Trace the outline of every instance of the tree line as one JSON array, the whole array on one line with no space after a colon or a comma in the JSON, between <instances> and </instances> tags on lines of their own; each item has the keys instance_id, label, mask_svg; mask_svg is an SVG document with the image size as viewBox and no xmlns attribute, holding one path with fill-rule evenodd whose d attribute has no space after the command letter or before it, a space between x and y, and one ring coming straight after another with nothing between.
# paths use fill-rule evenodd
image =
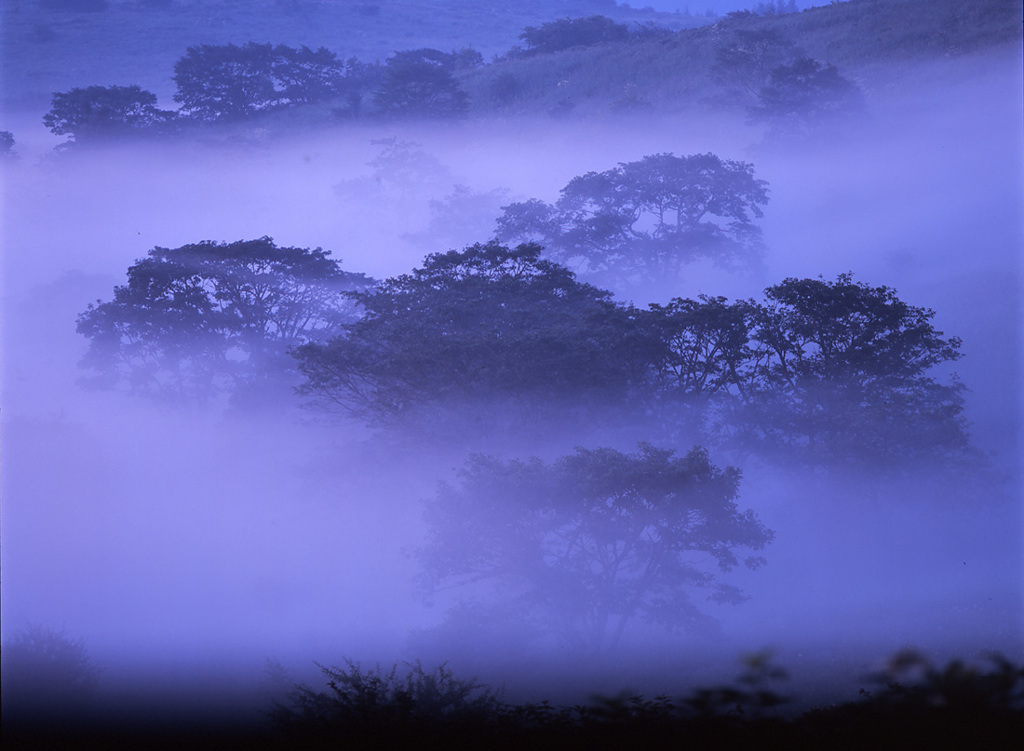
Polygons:
<instances>
[{"instance_id":1,"label":"tree line","mask_svg":"<svg viewBox=\"0 0 1024 751\"><path fill-rule=\"evenodd\" d=\"M454 423L465 440L500 431L510 415L540 432L547 425L634 424L662 444L696 446L682 455L647 442L630 454L611 448L581 449L550 462L475 456L425 504L428 540L416 553L424 595L454 586L466 593L429 639L456 644L465 625L500 640L514 623L514 634L596 655L615 648L628 626L640 620L674 631L705 631L714 623L691 598L699 590L718 603L739 603L746 596L715 573L765 563L759 554L775 534L737 504L740 472L712 464L708 448L793 464L901 470L916 464L952 464L972 456L960 382L935 376L934 368L959 359L961 341L934 328L934 311L904 302L890 287L869 285L846 273L833 279L789 278L766 288L761 299L734 300L704 295L638 307L583 279L558 260L590 248L618 261L611 274L625 274L630 259L640 273L663 273L703 253L729 261L758 235L752 218L768 198L750 164L723 161L711 154L679 157L664 153L570 181L557 203L509 204L496 230L541 235L553 244L554 253L535 242L506 243L498 239L427 256L419 268L381 281L345 269L322 248L278 247L271 238L154 249L128 268L126 283L79 315L76 329L90 340L83 362L92 384L179 402L228 400L243 408L275 405L292 390L313 407L339 412L388 431L423 425L434 435ZM632 225L645 210L652 214L639 230ZM654 261L676 255L665 268Z\"/></svg>"},{"instance_id":2,"label":"tree line","mask_svg":"<svg viewBox=\"0 0 1024 751\"><path fill-rule=\"evenodd\" d=\"M451 119L467 115L470 99L460 80L469 72L485 65L482 55L471 47L449 52L430 48L396 51L382 63L341 58L329 49L253 43L191 46L174 67L176 110L159 109L156 95L137 86L91 86L55 93L43 123L56 135L67 135L71 144L139 134L168 134L198 123L228 123L249 120L291 107L316 104L327 105L332 117ZM780 33L765 29L737 29L720 43L713 76L727 102L745 107L752 122L767 123L771 132L802 136L824 122L835 122L856 112L861 105L859 88L832 66L810 59ZM641 42L661 33L651 28L630 29L600 15L586 18L563 19L524 29L520 37L525 44L496 59L495 63L602 44ZM517 97L523 85L515 75L506 72L491 81L491 95L499 101Z\"/></svg>"},{"instance_id":3,"label":"tree line","mask_svg":"<svg viewBox=\"0 0 1024 751\"><path fill-rule=\"evenodd\" d=\"M613 406L626 409L671 432L818 460L906 461L911 458L954 455L968 449L962 386L955 378L944 382L930 374L934 367L960 358L960 340L934 328L934 311L904 303L890 287L869 285L843 273L834 280L789 278L766 289L762 300L699 296L641 308L614 300L611 293L582 281L566 267L542 257L539 244L508 246L496 241L429 256L415 271L374 283L364 275L345 272L321 249L278 248L269 238L228 244L202 243L175 249L156 248L128 270L128 283L115 289L114 300L93 305L78 318L78 331L91 339L85 362L96 381L163 398L208 399L218 394L256 392L271 383L298 383L299 391L314 401L375 424L393 424L427 409L454 409L473 403L548 405L585 410Z\"/></svg>"}]
</instances>

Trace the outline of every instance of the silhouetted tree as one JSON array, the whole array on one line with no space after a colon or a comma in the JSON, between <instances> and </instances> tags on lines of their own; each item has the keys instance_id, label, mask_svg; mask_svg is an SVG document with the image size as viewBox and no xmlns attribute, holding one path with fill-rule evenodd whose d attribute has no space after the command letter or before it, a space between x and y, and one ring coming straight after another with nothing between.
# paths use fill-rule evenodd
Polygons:
<instances>
[{"instance_id":1,"label":"silhouetted tree","mask_svg":"<svg viewBox=\"0 0 1024 751\"><path fill-rule=\"evenodd\" d=\"M386 61L379 87L372 98L378 114L387 117L444 119L462 116L468 108L468 96L460 87L452 72L462 67L473 67L474 63L462 53L444 53L434 49L418 49L396 53Z\"/></svg>"},{"instance_id":2,"label":"silhouetted tree","mask_svg":"<svg viewBox=\"0 0 1024 751\"><path fill-rule=\"evenodd\" d=\"M75 88L68 92L53 93L51 109L43 118L43 123L56 135L69 135L71 142L80 143L112 138L122 138L128 135L150 132L156 127L173 119L174 113L157 109L157 95L134 86L123 86Z\"/></svg>"},{"instance_id":3,"label":"silhouetted tree","mask_svg":"<svg viewBox=\"0 0 1024 751\"><path fill-rule=\"evenodd\" d=\"M539 258L541 249L533 244L511 248L492 243L428 256L422 267L409 274L385 280L372 290L349 295L364 309L365 317L345 327L344 333L325 344L314 343L295 350L307 380L302 390L358 415L387 419L424 405L508 398L556 399L572 402L594 398L623 398L632 381L631 358L635 345L628 333L628 313L610 302L610 293L577 281L569 270Z\"/></svg>"},{"instance_id":4,"label":"silhouetted tree","mask_svg":"<svg viewBox=\"0 0 1024 751\"><path fill-rule=\"evenodd\" d=\"M802 58L790 64L779 66L773 70L766 85L759 91L757 104L749 109L750 121L757 123L767 123L773 138L783 139L804 137L822 128L830 128L843 124L860 113L863 107L862 92L858 86L840 74L836 67L807 58Z\"/></svg>"},{"instance_id":5,"label":"silhouetted tree","mask_svg":"<svg viewBox=\"0 0 1024 751\"><path fill-rule=\"evenodd\" d=\"M17 159L17 153L14 148L15 144L15 140L13 134L9 131L0 131L0 162Z\"/></svg>"},{"instance_id":6,"label":"silhouetted tree","mask_svg":"<svg viewBox=\"0 0 1024 751\"><path fill-rule=\"evenodd\" d=\"M711 153L682 157L657 153L603 172L591 172L569 181L553 207L536 200L508 206L497 224L496 237L503 241L533 240L541 243L556 261L581 266L582 271L608 280L631 282L678 279L683 265L705 257L723 265L752 262L760 250L760 230L752 220L762 216L761 207L767 203L767 182L755 178L752 164L723 160Z\"/></svg>"},{"instance_id":7,"label":"silhouetted tree","mask_svg":"<svg viewBox=\"0 0 1024 751\"><path fill-rule=\"evenodd\" d=\"M582 18L566 18L542 24L538 27L529 26L525 28L519 37L526 44L528 53L549 53L580 46L589 46L605 42L625 40L629 35L629 28L601 15Z\"/></svg>"},{"instance_id":8,"label":"silhouetted tree","mask_svg":"<svg viewBox=\"0 0 1024 751\"><path fill-rule=\"evenodd\" d=\"M276 246L269 237L224 244L205 242L172 249L156 248L128 269L128 283L115 288L113 300L92 305L78 318L77 331L92 340L82 364L100 374L92 381L98 385L125 384L134 392L170 399L205 399L219 392L250 389L269 381L287 378L294 368L288 349L311 341L330 338L355 316L354 305L341 293L366 286L372 282L362 275L342 271L324 250Z\"/></svg>"},{"instance_id":9,"label":"silhouetted tree","mask_svg":"<svg viewBox=\"0 0 1024 751\"><path fill-rule=\"evenodd\" d=\"M740 419L744 432L769 450L781 448L791 455L826 461L861 459L888 462L961 455L970 448L963 415L963 386L954 378L944 385L927 373L933 366L960 359L960 339L945 336L931 324L935 311L903 303L891 288L855 282L850 274L842 274L834 281L792 278L766 289L767 304L751 309L751 355L746 371Z\"/></svg>"},{"instance_id":10,"label":"silhouetted tree","mask_svg":"<svg viewBox=\"0 0 1024 751\"><path fill-rule=\"evenodd\" d=\"M188 48L186 55L176 62L174 80L178 89L173 98L182 105L183 113L195 119L205 121L245 119L281 106L309 103L358 94L366 84L367 69L355 59L343 61L325 47L314 50L304 46L296 49L281 45L250 43L241 47L234 45L201 45Z\"/></svg>"},{"instance_id":11,"label":"silhouetted tree","mask_svg":"<svg viewBox=\"0 0 1024 751\"><path fill-rule=\"evenodd\" d=\"M753 104L764 87L768 85L773 71L781 65L791 63L798 54L797 46L778 30L765 28L736 29L724 44L716 51L716 63L712 71L715 78L738 104Z\"/></svg>"},{"instance_id":12,"label":"silhouetted tree","mask_svg":"<svg viewBox=\"0 0 1024 751\"><path fill-rule=\"evenodd\" d=\"M84 709L94 694L98 684L99 670L93 663L82 641L70 638L63 631L56 631L40 625L30 625L15 633L4 642L0 655L3 677L3 710L5 722L9 719L34 721L46 717L53 719Z\"/></svg>"},{"instance_id":13,"label":"silhouetted tree","mask_svg":"<svg viewBox=\"0 0 1024 751\"><path fill-rule=\"evenodd\" d=\"M427 503L428 543L418 552L426 588L462 586L476 599L497 599L522 617L521 627L554 636L566 644L593 654L615 648L629 623L637 618L673 630L703 629L714 624L690 599L695 590L708 589L711 601L738 603L745 598L737 588L718 581L711 570L728 571L739 563L738 549L762 550L774 536L752 513L737 507L739 471L715 468L702 448L678 458L670 451L642 444L636 454L624 454L610 448L579 450L548 465L538 460L506 462L483 456L472 457L460 473L459 485L442 484L437 496ZM744 563L753 569L765 562L761 557L747 557ZM489 594L480 590L481 581L494 584Z\"/></svg>"}]
</instances>

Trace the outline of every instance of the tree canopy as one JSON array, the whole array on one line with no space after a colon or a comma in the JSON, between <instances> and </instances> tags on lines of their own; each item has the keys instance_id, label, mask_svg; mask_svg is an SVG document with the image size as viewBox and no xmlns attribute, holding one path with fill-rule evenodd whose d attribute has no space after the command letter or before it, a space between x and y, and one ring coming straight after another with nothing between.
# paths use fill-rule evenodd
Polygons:
<instances>
[{"instance_id":1,"label":"tree canopy","mask_svg":"<svg viewBox=\"0 0 1024 751\"><path fill-rule=\"evenodd\" d=\"M630 622L639 619L673 630L705 629L711 620L692 602L692 595L703 588L714 602L736 603L746 599L738 589L718 579L712 570L729 571L740 562L740 550L761 551L774 537L751 511L741 511L737 504L739 471L714 467L706 451L698 448L679 458L671 451L642 444L636 453L626 454L610 448L579 450L548 465L539 459L507 462L484 456L473 457L460 472L458 485L444 484L427 504L428 542L418 553L427 590L458 585L479 596L481 581L494 584L487 598L523 619L522 627L553 636L566 645L594 653L614 648ZM753 569L765 561L753 555L742 562Z\"/></svg>"},{"instance_id":2,"label":"tree canopy","mask_svg":"<svg viewBox=\"0 0 1024 751\"><path fill-rule=\"evenodd\" d=\"M936 312L900 301L893 289L854 281L851 274L840 274L835 281L791 278L766 289L767 304L751 309L752 349L747 371L743 424L762 440L817 459L870 458L876 460L955 454L966 450L969 442L963 411L963 387L955 377L943 385L928 373L935 366L961 358L959 337L946 337L931 324Z\"/></svg>"},{"instance_id":3,"label":"tree canopy","mask_svg":"<svg viewBox=\"0 0 1024 751\"><path fill-rule=\"evenodd\" d=\"M604 280L646 281L678 278L683 265L705 257L723 265L752 262L760 250L760 230L753 221L763 215L762 208L767 202L767 183L754 177L752 164L723 160L711 153L680 157L667 153L651 155L603 172L591 172L573 179L562 190L554 206L535 200L508 205L497 222L496 237L502 241L535 241L541 243L554 260L581 267L581 273L595 274Z\"/></svg>"},{"instance_id":4,"label":"tree canopy","mask_svg":"<svg viewBox=\"0 0 1024 751\"><path fill-rule=\"evenodd\" d=\"M582 18L566 18L544 23L537 27L531 26L526 27L519 37L525 44L529 53L549 53L580 46L589 46L606 42L622 41L629 36L629 29L626 25L617 23L605 16L595 15Z\"/></svg>"},{"instance_id":5,"label":"tree canopy","mask_svg":"<svg viewBox=\"0 0 1024 751\"><path fill-rule=\"evenodd\" d=\"M188 117L202 121L245 119L283 105L305 104L330 99L349 92L349 78L361 80L364 74L359 63L353 59L346 62L339 59L336 54L322 47L314 50L307 47L291 48L284 45L259 44L251 42L241 47L233 44L192 46L175 65L173 79L178 87L174 97Z\"/></svg>"},{"instance_id":6,"label":"tree canopy","mask_svg":"<svg viewBox=\"0 0 1024 751\"><path fill-rule=\"evenodd\" d=\"M824 127L833 127L858 114L864 108L861 88L842 75L834 65L804 57L773 69L768 80L758 93L757 103L748 109L751 122L769 124L771 137L778 139L788 139L805 137Z\"/></svg>"},{"instance_id":7,"label":"tree canopy","mask_svg":"<svg viewBox=\"0 0 1024 751\"><path fill-rule=\"evenodd\" d=\"M568 269L540 258L541 247L527 244L512 248L494 242L428 256L422 267L409 274L385 280L374 289L349 295L363 308L364 317L344 327L343 334L324 344L314 342L295 351L307 380L303 390L358 414L381 417L400 414L415 406L456 400L502 398L517 396L576 398L623 393L630 385L628 320L610 300L610 293L577 281Z\"/></svg>"},{"instance_id":8,"label":"tree canopy","mask_svg":"<svg viewBox=\"0 0 1024 751\"><path fill-rule=\"evenodd\" d=\"M99 372L98 382L113 385L124 382L134 391L167 398L203 399L221 391L235 391L293 370L288 349L313 340L329 338L356 314L344 291L365 287L372 282L361 274L342 271L324 250L276 246L270 237L255 240L226 243L204 242L171 249L156 247L129 268L127 285L115 287L113 300L92 305L78 319L77 331L92 340L82 364Z\"/></svg>"},{"instance_id":9,"label":"tree canopy","mask_svg":"<svg viewBox=\"0 0 1024 751\"><path fill-rule=\"evenodd\" d=\"M56 135L68 135L72 141L78 143L145 132L174 118L174 113L158 109L156 95L135 85L123 86L75 88L67 92L53 93L50 111L43 116L43 123Z\"/></svg>"},{"instance_id":10,"label":"tree canopy","mask_svg":"<svg viewBox=\"0 0 1024 751\"><path fill-rule=\"evenodd\" d=\"M379 115L388 117L445 119L462 116L468 108L468 95L462 90L453 74L455 70L475 67L483 62L480 54L470 49L448 54L435 49L425 48L413 50L397 52L386 61L379 87L373 96L373 102Z\"/></svg>"}]
</instances>

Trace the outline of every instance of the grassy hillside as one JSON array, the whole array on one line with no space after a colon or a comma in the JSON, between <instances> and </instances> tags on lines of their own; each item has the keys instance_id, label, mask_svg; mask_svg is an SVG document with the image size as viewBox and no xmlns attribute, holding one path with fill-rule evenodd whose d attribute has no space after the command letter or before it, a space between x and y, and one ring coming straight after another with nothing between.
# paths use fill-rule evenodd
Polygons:
<instances>
[{"instance_id":1,"label":"grassy hillside","mask_svg":"<svg viewBox=\"0 0 1024 751\"><path fill-rule=\"evenodd\" d=\"M0 60L2 64L2 101L6 106L48 104L51 93L79 86L137 84L158 94L170 106L173 66L190 45L259 42L328 47L343 57L355 56L365 61L382 60L395 50L429 46L446 50L472 45L488 58L513 46L524 27L560 18L603 14L621 23L656 23L675 30L704 23L709 19L620 7L611 0L315 0L108 0L106 11L78 12L48 9L47 0L5 0L0 5Z\"/></svg>"},{"instance_id":2,"label":"grassy hillside","mask_svg":"<svg viewBox=\"0 0 1024 751\"><path fill-rule=\"evenodd\" d=\"M641 42L609 44L518 60L506 60L470 74L464 82L479 110L501 107L510 112L575 110L582 112L648 108L675 109L720 99L723 93L715 71L719 50L736 43L738 34L748 31L772 32L803 54L834 65L869 89L882 85L909 62L954 57L1021 38L1021 9L1018 0L852 0L792 14L773 16L730 16L708 25ZM517 95L501 102L502 81L518 83Z\"/></svg>"}]
</instances>

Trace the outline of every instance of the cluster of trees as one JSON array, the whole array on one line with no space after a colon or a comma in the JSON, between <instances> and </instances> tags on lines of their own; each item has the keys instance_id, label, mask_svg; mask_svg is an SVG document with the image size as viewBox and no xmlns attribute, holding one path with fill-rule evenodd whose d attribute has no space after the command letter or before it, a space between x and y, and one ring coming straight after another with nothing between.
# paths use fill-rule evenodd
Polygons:
<instances>
[{"instance_id":1,"label":"cluster of trees","mask_svg":"<svg viewBox=\"0 0 1024 751\"><path fill-rule=\"evenodd\" d=\"M960 341L933 328L934 311L906 304L888 287L867 285L844 273L834 280L788 279L767 289L763 301L700 296L641 309L614 301L611 293L578 280L568 268L542 258L539 245L504 246L496 242L428 256L421 269L374 284L363 275L344 272L320 249L277 248L269 238L228 244L202 243L171 250L158 248L129 268L128 283L115 289L114 300L91 306L78 320L78 331L92 340L84 362L105 382L148 394L192 398L245 390L270 378L303 375L302 393L369 421L387 425L428 408L456 409L465 404L516 404L529 411L545 405L587 410L613 405L633 411L669 436L698 435L707 441L823 461L867 460L885 462L958 454L967 449L962 386L954 378L943 384L929 373L936 366L959 358Z\"/></svg>"},{"instance_id":2,"label":"cluster of trees","mask_svg":"<svg viewBox=\"0 0 1024 751\"><path fill-rule=\"evenodd\" d=\"M470 100L460 81L466 72L484 65L483 57L471 47L447 53L429 47L396 52L383 63L364 63L353 57L344 60L328 49L251 43L191 46L174 67L176 111L158 109L156 95L137 86L92 86L55 93L44 122L55 134L71 136L69 143L140 133L161 133L195 122L230 122L253 118L282 108L326 102L336 117L374 116L384 118L451 119L466 114ZM824 124L832 125L857 112L861 105L861 90L833 66L807 58L775 29L735 29L719 49L713 75L724 88L730 104L745 106L752 122L767 124L772 135L802 136ZM659 29L631 29L602 15L583 18L566 18L525 29L520 36L526 48L515 48L505 60L600 44L647 39ZM490 92L495 101L504 106L522 93L522 82L508 70L491 81Z\"/></svg>"},{"instance_id":3,"label":"cluster of trees","mask_svg":"<svg viewBox=\"0 0 1024 751\"><path fill-rule=\"evenodd\" d=\"M731 101L745 108L750 122L767 125L770 139L802 139L826 128L830 129L856 116L863 108L863 94L859 86L842 75L836 66L811 59L789 38L774 28L734 29L730 40L717 50L713 75Z\"/></svg>"},{"instance_id":4,"label":"cluster of trees","mask_svg":"<svg viewBox=\"0 0 1024 751\"><path fill-rule=\"evenodd\" d=\"M245 394L260 393L268 384L293 377L294 367L288 353L292 347L341 333L343 325L356 317L355 305L341 293L370 286L372 280L359 273L345 272L324 250L276 246L271 238L265 237L256 240L227 243L202 242L173 249L155 248L128 269L126 284L115 288L113 300L93 304L77 318L77 331L91 340L82 364L94 372L90 382L98 386L123 386L134 392L164 399L202 401L223 393Z\"/></svg>"},{"instance_id":5,"label":"cluster of trees","mask_svg":"<svg viewBox=\"0 0 1024 751\"><path fill-rule=\"evenodd\" d=\"M764 302L703 296L640 309L614 302L608 292L578 281L567 268L540 258L540 245L504 246L492 243L428 257L422 268L354 295L364 315L331 341L306 344L294 351L306 380L303 391L366 419L386 423L425 406L509 400L588 407L617 404L651 416L669 433L698 433L708 440L741 444L768 453L781 451L819 461L896 460L964 451L967 445L961 384L954 380L944 385L927 374L933 366L959 358L960 341L933 328L933 311L905 304L890 288L869 286L842 274L836 280L788 279L767 289Z\"/></svg>"},{"instance_id":6,"label":"cluster of trees","mask_svg":"<svg viewBox=\"0 0 1024 751\"><path fill-rule=\"evenodd\" d=\"M755 261L761 248L760 230L752 220L763 216L762 207L767 204L767 182L755 178L752 164L722 159L711 153L680 157L669 153L650 155L603 172L591 172L570 180L554 205L535 199L506 206L497 223L496 238L504 242L539 242L552 258L604 281L626 282L677 281L683 265L704 258L721 265L748 265Z\"/></svg>"},{"instance_id":7,"label":"cluster of trees","mask_svg":"<svg viewBox=\"0 0 1024 751\"><path fill-rule=\"evenodd\" d=\"M590 17L576 18L565 18L535 26L527 26L519 36L526 48L518 54L530 55L555 52L575 47L590 46L607 42L616 42L625 40L631 35L628 25L617 23L605 16L595 15Z\"/></svg>"},{"instance_id":8,"label":"cluster of trees","mask_svg":"<svg viewBox=\"0 0 1024 751\"><path fill-rule=\"evenodd\" d=\"M739 563L739 549L762 550L774 537L751 512L737 507L739 471L715 467L701 448L677 458L673 452L643 444L631 455L608 448L579 450L548 465L538 459L505 462L491 457L474 456L461 471L459 485L443 484L437 496L427 504L428 543L417 552L422 565L422 582L430 591L455 586L473 589L475 597L454 610L448 622L459 630L467 621L512 624L523 634L556 640L560 647L579 650L591 657L616 648L629 623L639 619L674 632L706 629L710 620L691 601L691 590L708 590L716 603L736 603L746 599L738 589L717 579L712 570L727 572ZM762 557L748 556L743 563L752 569L765 562ZM481 593L482 583L494 588Z\"/></svg>"},{"instance_id":9,"label":"cluster of trees","mask_svg":"<svg viewBox=\"0 0 1024 751\"><path fill-rule=\"evenodd\" d=\"M181 115L201 121L226 121L244 119L274 109L291 105L306 104L358 94L369 77L367 67L354 58L343 61L334 53L322 47L314 50L304 46L297 49L281 45L250 43L240 47L235 45L201 45L188 48L186 55L177 61L174 68L174 80L178 89L173 99L181 105Z\"/></svg>"},{"instance_id":10,"label":"cluster of trees","mask_svg":"<svg viewBox=\"0 0 1024 751\"><path fill-rule=\"evenodd\" d=\"M243 45L195 45L174 65L177 111L158 110L156 95L137 86L92 86L54 94L43 123L56 135L67 135L77 143L137 133L159 133L194 122L228 122L244 120L287 107L324 102L336 103L335 114L354 117L362 112L364 98L372 94L373 113L380 117L452 118L466 112L468 98L456 80L455 73L483 65L483 57L471 47L449 53L427 48L397 52L382 64L366 64L353 57L344 61L328 49L250 43Z\"/></svg>"}]
</instances>

